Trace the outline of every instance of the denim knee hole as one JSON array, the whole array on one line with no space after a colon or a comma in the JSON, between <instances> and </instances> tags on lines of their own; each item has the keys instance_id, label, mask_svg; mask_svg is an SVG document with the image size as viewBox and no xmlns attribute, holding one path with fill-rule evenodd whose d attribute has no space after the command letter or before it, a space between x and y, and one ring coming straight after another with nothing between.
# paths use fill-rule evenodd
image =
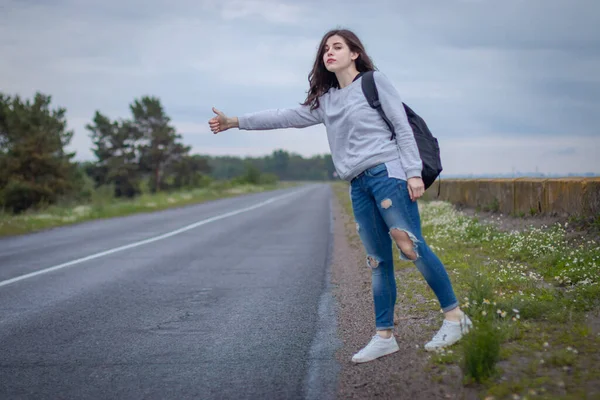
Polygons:
<instances>
[{"instance_id":1,"label":"denim knee hole","mask_svg":"<svg viewBox=\"0 0 600 400\"><path fill-rule=\"evenodd\" d=\"M378 261L375 257L368 255L366 261L367 259L367 266L368 266L373 269L374 269L378 268L379 264L379 259Z\"/></svg>"},{"instance_id":2,"label":"denim knee hole","mask_svg":"<svg viewBox=\"0 0 600 400\"><path fill-rule=\"evenodd\" d=\"M405 229L397 228L392 228L389 233L391 238L394 242L399 252L401 259L409 261L415 261L419 258L419 254L417 250L419 241L413 233ZM415 258L413 259L409 257L403 252L395 238L393 237L392 232L394 230L400 231L406 233L412 243L413 247L412 249L415 254Z\"/></svg>"}]
</instances>

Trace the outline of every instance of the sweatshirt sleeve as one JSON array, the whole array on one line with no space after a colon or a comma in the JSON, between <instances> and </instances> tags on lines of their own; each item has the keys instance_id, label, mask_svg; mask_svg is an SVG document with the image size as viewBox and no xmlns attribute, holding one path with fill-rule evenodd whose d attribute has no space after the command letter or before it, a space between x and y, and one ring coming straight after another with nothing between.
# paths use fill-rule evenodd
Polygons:
<instances>
[{"instance_id":1,"label":"sweatshirt sleeve","mask_svg":"<svg viewBox=\"0 0 600 400\"><path fill-rule=\"evenodd\" d=\"M239 129L244 130L268 130L284 128L302 128L318 124L323 122L320 108L311 111L309 106L300 106L295 108L281 109L274 109L245 114L238 117L239 125Z\"/></svg>"},{"instance_id":2,"label":"sweatshirt sleeve","mask_svg":"<svg viewBox=\"0 0 600 400\"><path fill-rule=\"evenodd\" d=\"M402 159L402 163L406 172L407 178L416 177L421 177L422 167L422 162L413 132L404 109L400 95L391 82L382 72L374 71L374 78L377 88L382 108L388 118L393 124L396 135L396 140Z\"/></svg>"}]
</instances>

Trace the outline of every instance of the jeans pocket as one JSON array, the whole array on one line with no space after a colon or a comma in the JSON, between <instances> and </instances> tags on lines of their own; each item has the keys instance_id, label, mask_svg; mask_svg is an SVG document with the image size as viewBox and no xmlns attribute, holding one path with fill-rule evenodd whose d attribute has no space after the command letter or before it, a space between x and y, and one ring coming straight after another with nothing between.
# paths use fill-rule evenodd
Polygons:
<instances>
[{"instance_id":1,"label":"jeans pocket","mask_svg":"<svg viewBox=\"0 0 600 400\"><path fill-rule=\"evenodd\" d=\"M399 188L403 190L407 190L408 189L407 180L401 179L396 179L397 184Z\"/></svg>"},{"instance_id":2,"label":"jeans pocket","mask_svg":"<svg viewBox=\"0 0 600 400\"><path fill-rule=\"evenodd\" d=\"M410 192L409 194L408 184L406 180L400 179L396 179L397 187L400 191L401 195L406 197L409 198L410 198Z\"/></svg>"}]
</instances>

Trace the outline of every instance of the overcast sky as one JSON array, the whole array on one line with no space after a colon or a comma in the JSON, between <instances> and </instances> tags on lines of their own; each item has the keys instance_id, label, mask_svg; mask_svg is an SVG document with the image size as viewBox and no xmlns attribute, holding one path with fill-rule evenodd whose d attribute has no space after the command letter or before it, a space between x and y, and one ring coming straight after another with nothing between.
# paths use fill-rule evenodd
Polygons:
<instances>
[{"instance_id":1,"label":"overcast sky","mask_svg":"<svg viewBox=\"0 0 600 400\"><path fill-rule=\"evenodd\" d=\"M129 117L129 103L146 94L160 97L175 127L195 154L261 156L280 148L306 156L329 153L324 125L300 129L248 132L235 129L214 136L207 127L213 105L231 116L264 109L294 107L305 99L310 71L321 36L330 29L340 27L351 29L360 37L378 69L390 78L407 104L425 119L440 143L445 174L525 172L538 170L545 173L600 172L600 0L514 0L494 1L472 0L406 1L302 0L150 0L140 1L108 0L0 0L0 92L31 98L37 90L53 96L53 105L67 108L68 126L76 132L71 145L80 160L93 159L87 125L97 109L113 119Z\"/></svg>"}]
</instances>

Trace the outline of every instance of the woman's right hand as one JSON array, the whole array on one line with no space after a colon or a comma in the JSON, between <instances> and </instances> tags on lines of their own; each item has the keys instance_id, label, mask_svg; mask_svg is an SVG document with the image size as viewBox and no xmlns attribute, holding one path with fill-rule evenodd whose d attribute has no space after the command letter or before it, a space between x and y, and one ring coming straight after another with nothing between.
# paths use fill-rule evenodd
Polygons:
<instances>
[{"instance_id":1,"label":"woman's right hand","mask_svg":"<svg viewBox=\"0 0 600 400\"><path fill-rule=\"evenodd\" d=\"M212 111L217 115L209 120L209 124L211 131L215 134L226 130L238 126L237 118L229 118L222 112L213 107Z\"/></svg>"}]
</instances>

